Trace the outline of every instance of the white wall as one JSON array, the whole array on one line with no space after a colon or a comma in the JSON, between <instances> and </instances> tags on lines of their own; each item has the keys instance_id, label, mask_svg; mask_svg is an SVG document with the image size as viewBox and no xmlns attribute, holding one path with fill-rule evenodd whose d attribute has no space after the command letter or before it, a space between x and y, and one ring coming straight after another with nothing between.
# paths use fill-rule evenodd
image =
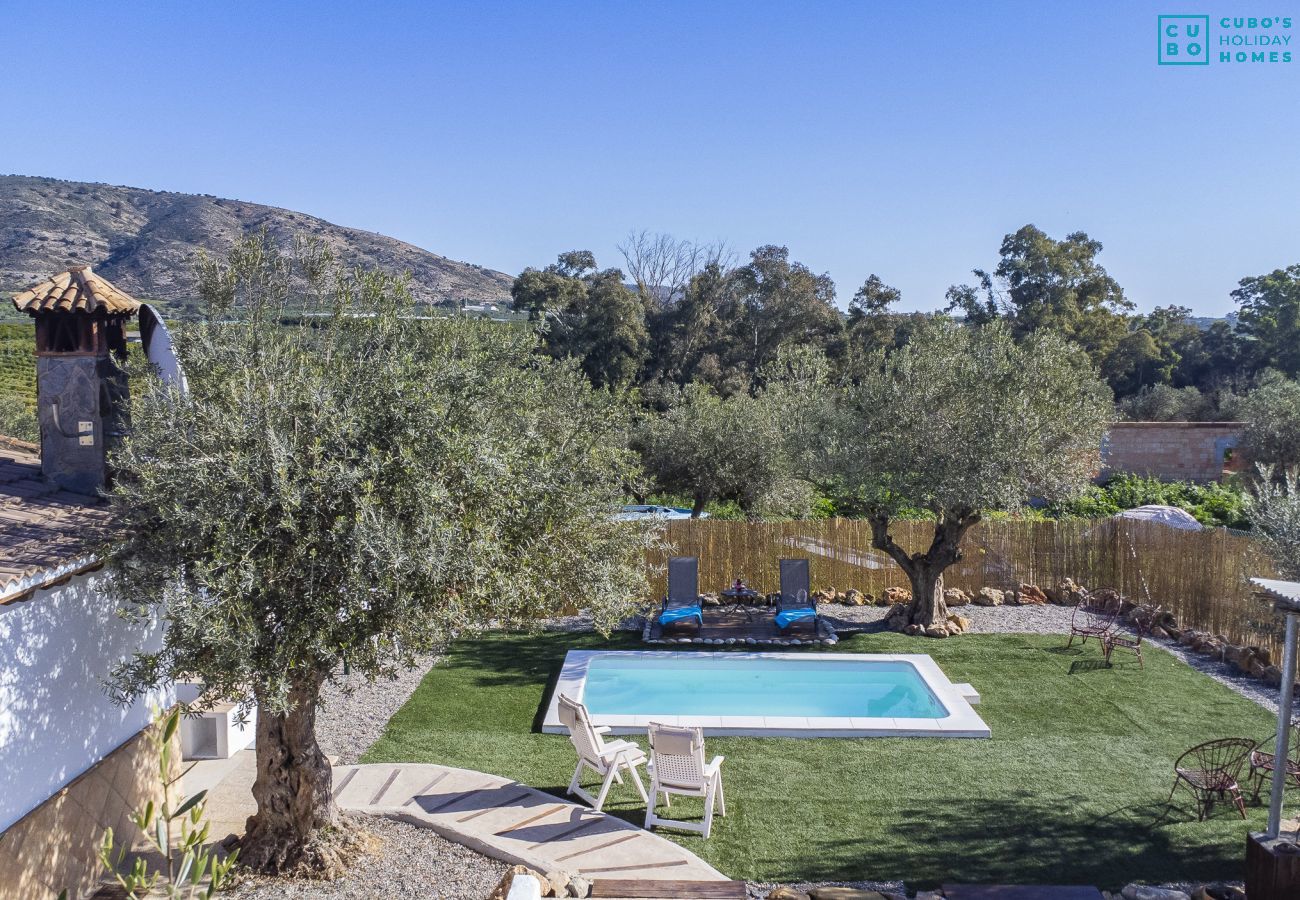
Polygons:
<instances>
[{"instance_id":1,"label":"white wall","mask_svg":"<svg viewBox=\"0 0 1300 900\"><path fill-rule=\"evenodd\" d=\"M7 828L149 723L152 705L170 705L170 691L141 698L128 708L116 707L103 691L103 680L115 664L140 649L155 650L161 646L162 628L158 621L130 622L117 617L115 605L99 590L106 576L100 572L75 577L63 586L37 592L31 600L0 606L0 832Z\"/></svg>"}]
</instances>

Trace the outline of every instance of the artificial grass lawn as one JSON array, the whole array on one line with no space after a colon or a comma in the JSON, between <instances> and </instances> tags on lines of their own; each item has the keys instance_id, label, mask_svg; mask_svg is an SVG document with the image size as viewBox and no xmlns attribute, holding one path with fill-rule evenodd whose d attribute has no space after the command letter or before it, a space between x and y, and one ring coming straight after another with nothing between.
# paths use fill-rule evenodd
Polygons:
<instances>
[{"instance_id":1,"label":"artificial grass lawn","mask_svg":"<svg viewBox=\"0 0 1300 900\"><path fill-rule=\"evenodd\" d=\"M709 738L705 752L727 756L723 769L729 816L715 819L712 838L661 830L733 878L766 881L901 879L918 888L946 882L1089 883L1112 889L1131 881L1241 879L1246 833L1264 827L1266 806L1249 805L1247 823L1228 805L1216 806L1212 820L1197 823L1191 796L1180 791L1171 809L1163 804L1172 784L1172 762L1182 750L1213 737L1266 737L1274 729L1270 714L1160 650L1147 648L1145 671L1131 655L1117 653L1114 668L1103 668L1096 642L1064 650L1064 636L968 635L939 642L885 633L857 636L841 642L835 652L928 652L953 682L970 681L983 697L978 710L993 732L989 740L917 738L879 739ZM459 643L429 674L362 761L440 763L496 773L562 796L577 761L566 736L538 734L541 709L568 648L642 649L631 635L494 635ZM641 825L645 806L627 783L613 788L606 810Z\"/></svg>"}]
</instances>

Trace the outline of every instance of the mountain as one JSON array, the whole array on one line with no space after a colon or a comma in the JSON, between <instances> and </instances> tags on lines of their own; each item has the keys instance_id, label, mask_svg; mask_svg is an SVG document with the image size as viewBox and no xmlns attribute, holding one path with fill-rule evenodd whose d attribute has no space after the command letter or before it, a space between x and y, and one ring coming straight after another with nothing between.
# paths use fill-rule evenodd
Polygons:
<instances>
[{"instance_id":1,"label":"mountain","mask_svg":"<svg viewBox=\"0 0 1300 900\"><path fill-rule=\"evenodd\" d=\"M340 226L294 211L217 197L24 176L0 176L0 290L10 294L77 264L92 264L96 272L139 299L184 302L194 298L194 257L199 248L223 256L239 235L265 228L274 240L286 243L299 234L320 238L347 264L412 273L412 291L418 301L433 304L499 302L508 300L512 276L469 263L452 260L404 242L378 234Z\"/></svg>"}]
</instances>

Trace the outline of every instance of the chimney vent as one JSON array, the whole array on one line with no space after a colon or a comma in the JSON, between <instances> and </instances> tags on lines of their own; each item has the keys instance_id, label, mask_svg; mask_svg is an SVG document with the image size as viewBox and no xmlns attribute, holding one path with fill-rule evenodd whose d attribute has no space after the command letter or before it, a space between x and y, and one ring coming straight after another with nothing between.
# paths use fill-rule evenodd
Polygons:
<instances>
[{"instance_id":1,"label":"chimney vent","mask_svg":"<svg viewBox=\"0 0 1300 900\"><path fill-rule=\"evenodd\" d=\"M94 273L88 265L74 268L13 296L15 307L34 318L37 362L37 402L41 436L42 473L65 490L83 494L95 495L107 482L106 445L121 434L126 410L127 390L125 374L116 362L126 358L125 324L141 304Z\"/></svg>"}]
</instances>

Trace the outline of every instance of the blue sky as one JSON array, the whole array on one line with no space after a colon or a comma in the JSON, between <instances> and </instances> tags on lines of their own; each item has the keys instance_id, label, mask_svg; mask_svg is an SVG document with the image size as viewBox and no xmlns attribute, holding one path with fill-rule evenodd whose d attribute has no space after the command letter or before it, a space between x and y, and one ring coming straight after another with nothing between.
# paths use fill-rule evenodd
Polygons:
<instances>
[{"instance_id":1,"label":"blue sky","mask_svg":"<svg viewBox=\"0 0 1300 900\"><path fill-rule=\"evenodd\" d=\"M220 195L301 210L335 222L389 234L449 256L514 273L572 248L593 249L602 265L620 264L615 245L629 230L642 228L708 240L721 238L743 254L765 243L786 244L795 258L835 278L842 306L870 271L901 288L908 309L937 309L947 286L995 263L1001 236L1031 221L1057 238L1080 229L1106 244L1101 260L1142 309L1177 302L1216 316L1234 308L1228 294L1238 279L1300 261L1300 46L1292 64L1160 68L1156 63L1157 13L1257 14L1259 4L1029 3L353 3L23 3L0 0L0 20L10 54L0 76L7 139L0 143L0 171ZM1271 13L1294 15L1300 36L1300 3Z\"/></svg>"}]
</instances>

